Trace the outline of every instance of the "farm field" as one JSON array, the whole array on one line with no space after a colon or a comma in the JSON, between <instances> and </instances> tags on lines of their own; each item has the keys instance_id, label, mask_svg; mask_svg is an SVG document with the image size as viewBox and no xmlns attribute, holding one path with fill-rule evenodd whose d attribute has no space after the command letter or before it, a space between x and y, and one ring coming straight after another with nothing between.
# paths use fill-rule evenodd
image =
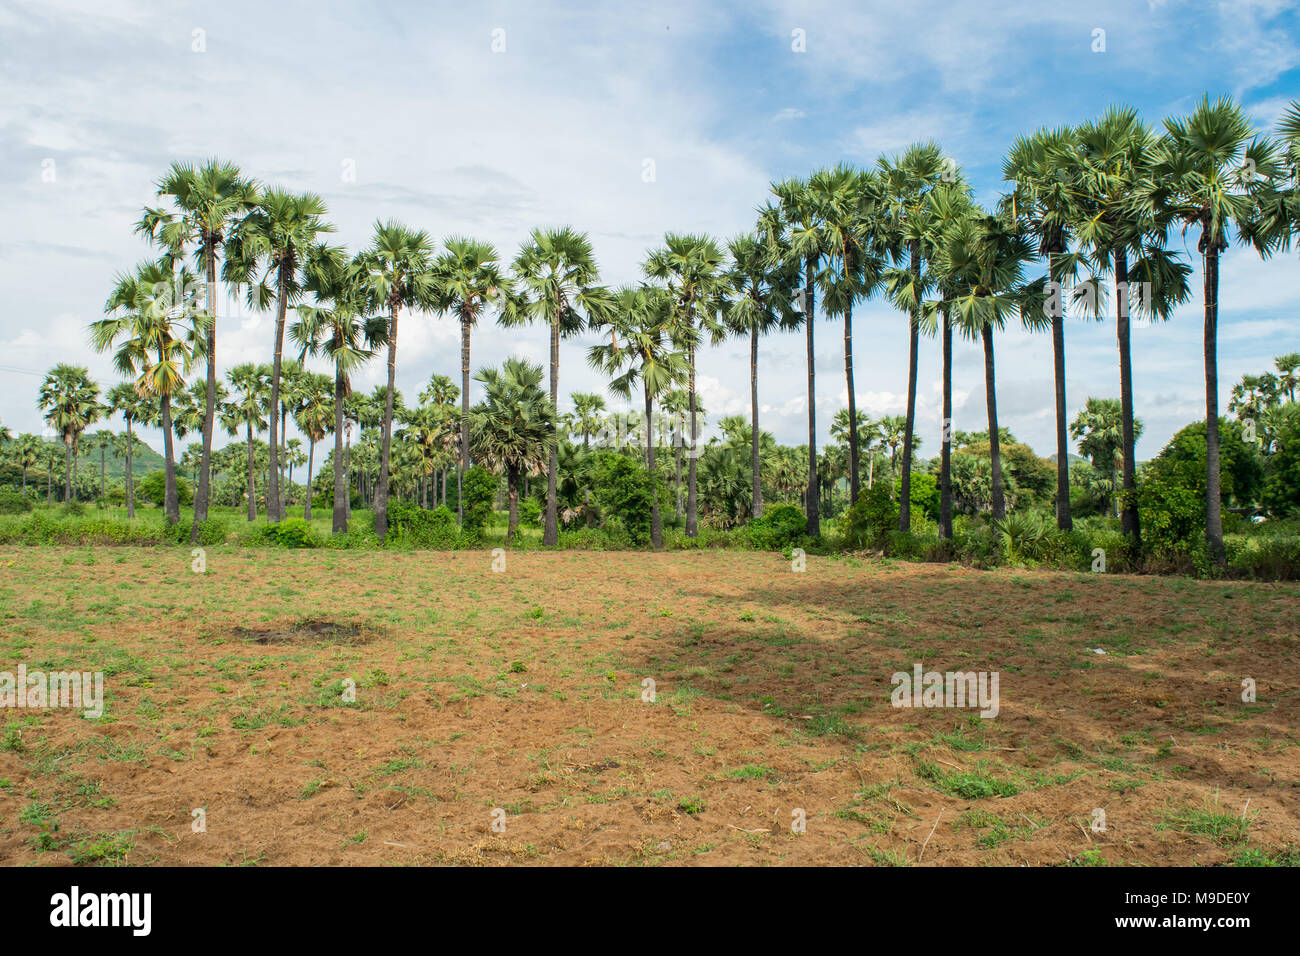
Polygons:
<instances>
[{"instance_id":1,"label":"farm field","mask_svg":"<svg viewBox=\"0 0 1300 956\"><path fill-rule=\"evenodd\" d=\"M499 574L488 551L393 553L210 548L197 574L187 548L36 548L0 547L0 670L103 670L106 711L97 721L67 709L0 710L0 864L17 865L611 864L616 865L1132 865L1290 863L1300 862L1300 585L1009 571L812 556L801 574L777 554L512 553ZM998 671L1000 712L984 721L972 709L891 707L891 676L921 663L928 670ZM1257 702L1242 702L1242 679L1255 679ZM642 701L643 679L655 681L654 702ZM804 811L805 832L792 832L795 810ZM1095 809L1105 810L1105 830L1092 829ZM193 810L203 809L204 832L194 832Z\"/></svg>"}]
</instances>

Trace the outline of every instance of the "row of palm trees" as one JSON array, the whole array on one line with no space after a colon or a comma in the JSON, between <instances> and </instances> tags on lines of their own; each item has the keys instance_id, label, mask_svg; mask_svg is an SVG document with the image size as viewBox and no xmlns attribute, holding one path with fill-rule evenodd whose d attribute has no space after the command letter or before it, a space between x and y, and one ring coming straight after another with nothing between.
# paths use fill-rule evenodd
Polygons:
<instances>
[{"instance_id":1,"label":"row of palm trees","mask_svg":"<svg viewBox=\"0 0 1300 956\"><path fill-rule=\"evenodd\" d=\"M470 463L472 420L469 403L471 334L488 313L506 328L537 323L548 327L550 427L543 542L557 542L557 420L561 339L594 333L587 360L610 377L610 390L644 403L647 463L654 403L677 390L685 394L686 446L694 450L699 438L696 372L699 350L735 334L750 342L753 514L762 514L757 342L773 329L803 329L807 355L807 531L819 533L814 357L817 304L829 318L842 319L847 421L856 421L852 309L872 296L886 299L908 317L908 385L901 439L900 530L909 527L919 335L941 334L943 354L942 535L951 536L951 346L954 331L982 342L996 518L1004 515L996 403L994 334L1012 320L1052 333L1057 417L1057 524L1070 528L1065 411L1064 319L1069 313L1101 319L1113 289L1120 373L1124 531L1138 541L1129 327L1131 309L1162 320L1189 297L1190 268L1170 247L1174 230L1198 229L1204 276L1208 443L1207 538L1216 557L1223 554L1218 492L1217 367L1218 259L1233 237L1267 255L1287 247L1297 219L1297 172L1300 168L1300 105L1286 113L1275 140L1257 134L1237 103L1205 98L1187 118L1167 120L1159 133L1124 108L1075 127L1039 131L1014 143L1003 166L1010 189L991 209L980 208L957 166L933 143L920 143L865 170L843 165L774 184L752 231L724 245L705 235L671 233L645 259L642 281L613 290L601 283L589 237L568 227L534 230L507 267L490 244L464 237L448 238L439 252L428 234L393 221L376 223L370 246L354 254L325 242L331 227L321 198L260 186L230 163L175 164L159 184L160 207L146 209L137 229L160 247L160 257L119 278L91 335L96 349L115 348L115 362L138 394L156 399L167 446L169 501L174 489L170 407L192 365L203 363L202 452L194 509L196 525L208 515L213 420L218 408L215 295L218 275L258 309L275 308L268 408L280 408L286 332L304 357L324 356L333 368L334 530L347 530L344 410L354 372L374 355L386 353L387 375L374 503L377 535L386 536L399 320L407 312L450 316L461 329L460 414L443 417L459 428L457 482ZM270 414L268 509L274 521L282 516L283 414ZM698 532L696 454L686 455L686 533ZM861 446L859 429L846 427L851 501L859 494ZM439 423L425 423L428 443L446 442ZM497 399L516 393L497 382Z\"/></svg>"}]
</instances>

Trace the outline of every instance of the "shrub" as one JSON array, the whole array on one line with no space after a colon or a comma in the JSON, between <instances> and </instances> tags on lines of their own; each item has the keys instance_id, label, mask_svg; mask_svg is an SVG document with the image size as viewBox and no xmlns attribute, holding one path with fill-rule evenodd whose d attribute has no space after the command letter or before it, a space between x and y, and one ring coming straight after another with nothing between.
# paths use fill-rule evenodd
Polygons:
<instances>
[{"instance_id":1,"label":"shrub","mask_svg":"<svg viewBox=\"0 0 1300 956\"><path fill-rule=\"evenodd\" d=\"M803 510L792 504L779 504L765 508L762 516L751 520L746 527L748 536L754 547L763 550L779 551L803 543L806 538L807 520Z\"/></svg>"},{"instance_id":2,"label":"shrub","mask_svg":"<svg viewBox=\"0 0 1300 956\"><path fill-rule=\"evenodd\" d=\"M312 526L303 518L290 517L278 523L264 525L252 535L253 542L289 548L318 548L322 543Z\"/></svg>"},{"instance_id":3,"label":"shrub","mask_svg":"<svg viewBox=\"0 0 1300 956\"><path fill-rule=\"evenodd\" d=\"M1278 433L1277 438L1278 447L1268 460L1262 501L1271 514L1280 517L1291 515L1300 515L1300 415L1293 415Z\"/></svg>"},{"instance_id":4,"label":"shrub","mask_svg":"<svg viewBox=\"0 0 1300 956\"><path fill-rule=\"evenodd\" d=\"M19 514L31 511L32 507L31 501L19 492L7 489L0 489L0 514Z\"/></svg>"},{"instance_id":5,"label":"shrub","mask_svg":"<svg viewBox=\"0 0 1300 956\"><path fill-rule=\"evenodd\" d=\"M891 497L888 485L881 483L860 491L857 503L843 513L840 524L846 546L858 548L881 547L888 539L889 533L897 529L898 507Z\"/></svg>"},{"instance_id":6,"label":"shrub","mask_svg":"<svg viewBox=\"0 0 1300 956\"><path fill-rule=\"evenodd\" d=\"M632 457L612 452L604 452L598 455L594 469L593 497L605 517L617 521L633 544L639 546L648 542L655 492L655 481L642 464Z\"/></svg>"},{"instance_id":7,"label":"shrub","mask_svg":"<svg viewBox=\"0 0 1300 956\"><path fill-rule=\"evenodd\" d=\"M149 501L159 506L165 506L165 491L166 475L164 470L157 470L142 478L135 487L136 495L145 501ZM188 481L178 473L175 478L177 487L178 500L181 505L188 505L193 503L193 491Z\"/></svg>"},{"instance_id":8,"label":"shrub","mask_svg":"<svg viewBox=\"0 0 1300 956\"><path fill-rule=\"evenodd\" d=\"M940 512L940 494L937 476L929 473L913 472L910 479L909 494L912 515L920 515L934 521L938 521ZM895 482L895 497L901 497L902 480L900 475Z\"/></svg>"},{"instance_id":9,"label":"shrub","mask_svg":"<svg viewBox=\"0 0 1300 956\"><path fill-rule=\"evenodd\" d=\"M463 529L467 534L476 535L486 526L492 514L492 506L497 490L497 479L482 466L474 465L466 471L462 480L463 514Z\"/></svg>"},{"instance_id":10,"label":"shrub","mask_svg":"<svg viewBox=\"0 0 1300 956\"><path fill-rule=\"evenodd\" d=\"M445 505L431 510L424 509L409 501L390 502L388 513L389 524L388 535L390 540L415 547L439 549L453 549L459 544L460 530L457 526L455 515Z\"/></svg>"}]
</instances>

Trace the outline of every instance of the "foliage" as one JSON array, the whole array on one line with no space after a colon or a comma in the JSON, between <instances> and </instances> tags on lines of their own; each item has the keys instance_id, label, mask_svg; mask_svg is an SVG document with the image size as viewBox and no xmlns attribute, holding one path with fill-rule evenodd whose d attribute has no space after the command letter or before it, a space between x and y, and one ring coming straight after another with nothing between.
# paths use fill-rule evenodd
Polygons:
<instances>
[{"instance_id":1,"label":"foliage","mask_svg":"<svg viewBox=\"0 0 1300 956\"><path fill-rule=\"evenodd\" d=\"M898 507L891 495L888 484L882 482L861 491L857 503L845 511L840 522L841 531L847 546L856 548L879 547L885 542L890 531L896 529L898 520Z\"/></svg>"},{"instance_id":2,"label":"foliage","mask_svg":"<svg viewBox=\"0 0 1300 956\"><path fill-rule=\"evenodd\" d=\"M765 508L763 515L750 521L747 526L747 530L754 547L763 550L781 550L798 545L806 540L807 519L802 509L790 504L779 504Z\"/></svg>"},{"instance_id":3,"label":"foliage","mask_svg":"<svg viewBox=\"0 0 1300 956\"><path fill-rule=\"evenodd\" d=\"M17 514L29 512L32 507L31 500L24 496L20 492L7 489L0 489L0 514Z\"/></svg>"},{"instance_id":4,"label":"foliage","mask_svg":"<svg viewBox=\"0 0 1300 956\"><path fill-rule=\"evenodd\" d=\"M164 505L166 477L165 471L160 470L149 473L135 485L136 494L140 499L151 502L160 506ZM190 505L193 500L193 491L188 481L178 473L175 478L179 503L183 505Z\"/></svg>"},{"instance_id":5,"label":"foliage","mask_svg":"<svg viewBox=\"0 0 1300 956\"><path fill-rule=\"evenodd\" d=\"M617 521L633 545L641 546L649 541L652 507L656 491L654 478L639 461L630 456L604 451L595 457L594 468L593 498L605 517Z\"/></svg>"}]
</instances>

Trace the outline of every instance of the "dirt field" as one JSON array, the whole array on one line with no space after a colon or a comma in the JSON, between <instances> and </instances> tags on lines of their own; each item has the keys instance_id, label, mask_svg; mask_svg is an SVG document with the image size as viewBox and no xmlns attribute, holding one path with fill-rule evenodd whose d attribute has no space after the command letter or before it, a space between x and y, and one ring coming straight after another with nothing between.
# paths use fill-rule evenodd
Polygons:
<instances>
[{"instance_id":1,"label":"dirt field","mask_svg":"<svg viewBox=\"0 0 1300 956\"><path fill-rule=\"evenodd\" d=\"M803 574L778 555L723 552L695 554L519 553L497 574L490 554L207 550L205 573L194 573L188 549L0 548L0 670L103 670L106 706L98 721L66 709L0 711L0 862L7 864L611 864L980 865L1300 863L1300 586L1000 571L810 556ZM1000 712L984 721L972 709L891 707L891 674L924 670L999 672ZM1256 681L1257 702L1242 702L1242 679ZM644 678L655 681L654 702L642 701Z\"/></svg>"}]
</instances>

